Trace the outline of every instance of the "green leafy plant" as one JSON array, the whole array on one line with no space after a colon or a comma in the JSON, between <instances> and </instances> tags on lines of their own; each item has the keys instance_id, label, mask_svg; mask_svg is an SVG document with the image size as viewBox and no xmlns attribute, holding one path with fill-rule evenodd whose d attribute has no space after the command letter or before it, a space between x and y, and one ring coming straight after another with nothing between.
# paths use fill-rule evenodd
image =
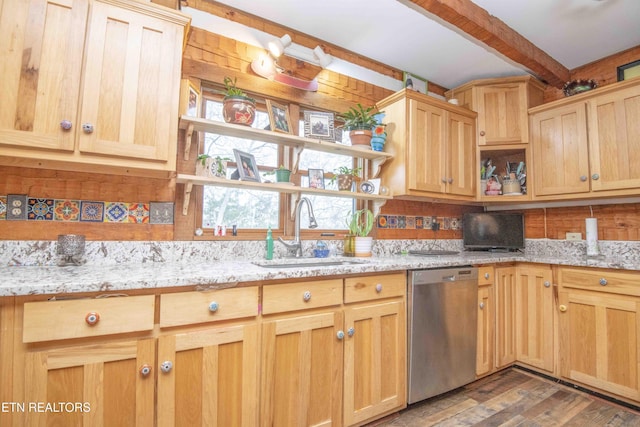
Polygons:
<instances>
[{"instance_id":1,"label":"green leafy plant","mask_svg":"<svg viewBox=\"0 0 640 427\"><path fill-rule=\"evenodd\" d=\"M339 175L351 175L354 177L359 178L359 174L362 168L361 167L351 168L350 168L346 166L341 166L338 168L334 169L334 176L330 179L330 183L333 184L337 179Z\"/></svg>"},{"instance_id":2,"label":"green leafy plant","mask_svg":"<svg viewBox=\"0 0 640 427\"><path fill-rule=\"evenodd\" d=\"M338 118L344 121L343 128L348 131L362 129L366 129L370 130L374 126L378 124L375 115L383 112L377 111L377 107L373 106L365 108L359 102L356 107L352 107L346 112L338 115Z\"/></svg>"},{"instance_id":3,"label":"green leafy plant","mask_svg":"<svg viewBox=\"0 0 640 427\"><path fill-rule=\"evenodd\" d=\"M369 235L373 228L374 222L374 216L371 210L367 209L361 209L347 215L346 224L349 230L349 233L358 237L365 237Z\"/></svg>"},{"instance_id":4,"label":"green leafy plant","mask_svg":"<svg viewBox=\"0 0 640 427\"><path fill-rule=\"evenodd\" d=\"M229 76L225 76L224 80L225 90L225 98L230 97L241 97L245 98L250 101L255 102L255 100L247 95L243 90L237 87L237 77L232 80Z\"/></svg>"}]
</instances>

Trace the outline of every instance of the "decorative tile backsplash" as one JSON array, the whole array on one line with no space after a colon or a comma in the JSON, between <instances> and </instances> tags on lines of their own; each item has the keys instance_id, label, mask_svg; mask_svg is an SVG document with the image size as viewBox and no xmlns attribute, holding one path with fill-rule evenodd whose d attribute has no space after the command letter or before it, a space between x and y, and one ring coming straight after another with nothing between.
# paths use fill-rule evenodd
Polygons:
<instances>
[{"instance_id":1,"label":"decorative tile backsplash","mask_svg":"<svg viewBox=\"0 0 640 427\"><path fill-rule=\"evenodd\" d=\"M378 215L377 220L377 228L384 229L433 229L433 223L438 224L437 229L442 230L459 230L461 227L461 219L453 217L421 216L393 215L384 214L386 215Z\"/></svg>"},{"instance_id":2,"label":"decorative tile backsplash","mask_svg":"<svg viewBox=\"0 0 640 427\"><path fill-rule=\"evenodd\" d=\"M150 224L174 224L174 202L150 202L146 203L138 202L89 201L85 200L54 199L31 197L24 195L8 195L0 197L0 220L54 221L71 222L113 223Z\"/></svg>"}]
</instances>

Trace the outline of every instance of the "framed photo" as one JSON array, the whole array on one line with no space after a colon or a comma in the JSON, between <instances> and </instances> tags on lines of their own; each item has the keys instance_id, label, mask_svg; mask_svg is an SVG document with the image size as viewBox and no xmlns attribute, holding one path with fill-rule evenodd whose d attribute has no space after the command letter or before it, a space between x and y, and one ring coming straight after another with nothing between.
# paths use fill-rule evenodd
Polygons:
<instances>
[{"instance_id":1,"label":"framed photo","mask_svg":"<svg viewBox=\"0 0 640 427\"><path fill-rule=\"evenodd\" d=\"M631 78L640 76L640 60L639 60L617 67L617 80L620 81L626 80Z\"/></svg>"},{"instance_id":2,"label":"framed photo","mask_svg":"<svg viewBox=\"0 0 640 427\"><path fill-rule=\"evenodd\" d=\"M269 116L271 130L274 131L286 133L291 133L291 124L289 111L288 106L276 103L266 99L266 105Z\"/></svg>"},{"instance_id":3,"label":"framed photo","mask_svg":"<svg viewBox=\"0 0 640 427\"><path fill-rule=\"evenodd\" d=\"M192 80L188 79L182 79L181 82L180 107L180 114L192 117L199 117L201 100L200 90Z\"/></svg>"},{"instance_id":4,"label":"framed photo","mask_svg":"<svg viewBox=\"0 0 640 427\"><path fill-rule=\"evenodd\" d=\"M334 135L334 114L332 113L311 111L304 111L304 137L316 138L333 142L335 142Z\"/></svg>"},{"instance_id":5,"label":"framed photo","mask_svg":"<svg viewBox=\"0 0 640 427\"><path fill-rule=\"evenodd\" d=\"M323 189L325 188L324 183L324 173L323 169L308 169L309 188L316 188Z\"/></svg>"},{"instance_id":6,"label":"framed photo","mask_svg":"<svg viewBox=\"0 0 640 427\"><path fill-rule=\"evenodd\" d=\"M241 181L252 181L261 182L258 168L254 157L252 154L244 152L234 149L234 155L236 159L237 167L238 174Z\"/></svg>"},{"instance_id":7,"label":"framed photo","mask_svg":"<svg viewBox=\"0 0 640 427\"><path fill-rule=\"evenodd\" d=\"M403 77L404 87L418 92L420 93L427 94L428 84L426 79L417 76L408 72L404 72Z\"/></svg>"}]
</instances>

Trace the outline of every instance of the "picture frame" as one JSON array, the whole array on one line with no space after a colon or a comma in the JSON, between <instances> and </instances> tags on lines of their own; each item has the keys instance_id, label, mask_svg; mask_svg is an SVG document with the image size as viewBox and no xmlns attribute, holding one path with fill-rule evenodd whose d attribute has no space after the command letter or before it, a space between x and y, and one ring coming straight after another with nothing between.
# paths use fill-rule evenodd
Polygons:
<instances>
[{"instance_id":1,"label":"picture frame","mask_svg":"<svg viewBox=\"0 0 640 427\"><path fill-rule=\"evenodd\" d=\"M308 169L309 188L325 189L324 180L324 173L323 169L312 169Z\"/></svg>"},{"instance_id":2,"label":"picture frame","mask_svg":"<svg viewBox=\"0 0 640 427\"><path fill-rule=\"evenodd\" d=\"M180 102L180 114L191 117L199 117L201 106L201 93L200 89L196 83L189 79L181 79Z\"/></svg>"},{"instance_id":3,"label":"picture frame","mask_svg":"<svg viewBox=\"0 0 640 427\"><path fill-rule=\"evenodd\" d=\"M273 131L291 134L292 133L290 115L288 106L281 104L277 103L267 99L266 101L266 105L269 117L270 125L271 130Z\"/></svg>"},{"instance_id":4,"label":"picture frame","mask_svg":"<svg viewBox=\"0 0 640 427\"><path fill-rule=\"evenodd\" d=\"M408 89L413 90L420 93L427 94L428 92L428 84L427 80L414 74L405 71L403 74L403 86Z\"/></svg>"},{"instance_id":5,"label":"picture frame","mask_svg":"<svg viewBox=\"0 0 640 427\"><path fill-rule=\"evenodd\" d=\"M304 111L304 136L308 138L314 138L328 141L335 142L334 129L334 114L328 112L308 111Z\"/></svg>"},{"instance_id":6,"label":"picture frame","mask_svg":"<svg viewBox=\"0 0 640 427\"><path fill-rule=\"evenodd\" d=\"M640 76L640 60L637 60L630 63L617 67L617 80L620 81L626 80L631 78Z\"/></svg>"},{"instance_id":7,"label":"picture frame","mask_svg":"<svg viewBox=\"0 0 640 427\"><path fill-rule=\"evenodd\" d=\"M252 154L235 149L233 150L237 165L237 171L239 176L239 180L244 181L248 181L261 182L261 180L259 172L255 158Z\"/></svg>"}]
</instances>

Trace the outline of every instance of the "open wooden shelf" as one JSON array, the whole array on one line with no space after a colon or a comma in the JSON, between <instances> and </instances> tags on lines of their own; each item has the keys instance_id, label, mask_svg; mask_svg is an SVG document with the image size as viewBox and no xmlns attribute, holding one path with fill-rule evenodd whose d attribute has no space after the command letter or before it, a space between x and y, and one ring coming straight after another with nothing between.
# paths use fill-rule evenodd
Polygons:
<instances>
[{"instance_id":1,"label":"open wooden shelf","mask_svg":"<svg viewBox=\"0 0 640 427\"><path fill-rule=\"evenodd\" d=\"M282 193L288 193L298 197L302 194L310 194L324 196L347 198L353 198L372 201L374 206L374 214L393 196L380 195L357 192L331 190L302 187L284 183L266 183L250 181L243 181L211 177L207 177L185 174L178 174L176 178L176 183L185 184L185 190L183 208L183 215L187 215L191 191L194 185L212 185L231 188L254 189L264 191L274 191Z\"/></svg>"}]
</instances>

